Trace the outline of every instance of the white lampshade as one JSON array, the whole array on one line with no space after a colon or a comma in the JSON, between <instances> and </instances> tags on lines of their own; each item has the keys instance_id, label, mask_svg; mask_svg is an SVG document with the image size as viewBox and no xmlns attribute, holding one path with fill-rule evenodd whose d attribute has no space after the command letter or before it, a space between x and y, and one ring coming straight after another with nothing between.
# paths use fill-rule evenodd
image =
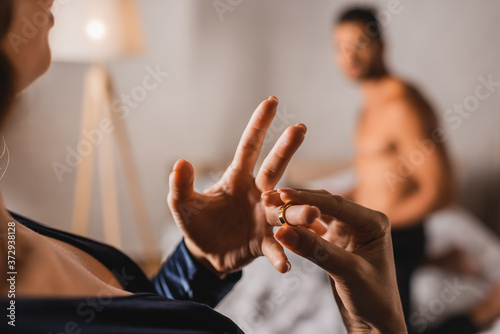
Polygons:
<instances>
[{"instance_id":1,"label":"white lampshade","mask_svg":"<svg viewBox=\"0 0 500 334\"><path fill-rule=\"evenodd\" d=\"M121 57L140 53L143 49L143 38L142 29L138 15L137 8L134 0L74 0L65 2L53 10L56 20L50 39L54 61L69 62L82 62L86 63L103 62Z\"/></svg>"}]
</instances>

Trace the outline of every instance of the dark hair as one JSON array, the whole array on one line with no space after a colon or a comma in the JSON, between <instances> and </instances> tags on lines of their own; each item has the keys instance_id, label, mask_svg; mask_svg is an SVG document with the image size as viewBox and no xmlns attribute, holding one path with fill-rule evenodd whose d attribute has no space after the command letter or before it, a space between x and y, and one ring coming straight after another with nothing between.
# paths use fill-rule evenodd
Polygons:
<instances>
[{"instance_id":1,"label":"dark hair","mask_svg":"<svg viewBox=\"0 0 500 334\"><path fill-rule=\"evenodd\" d=\"M349 22L359 22L365 24L365 32L372 38L376 38L381 39L381 29L380 24L376 16L375 10L371 8L358 7L354 7L346 10L336 19L336 24L339 24Z\"/></svg>"},{"instance_id":2,"label":"dark hair","mask_svg":"<svg viewBox=\"0 0 500 334\"><path fill-rule=\"evenodd\" d=\"M14 70L4 50L0 48L0 127L12 103L15 95L15 75ZM13 4L12 0L0 0L0 42L7 38L8 30L10 26L12 18Z\"/></svg>"}]
</instances>

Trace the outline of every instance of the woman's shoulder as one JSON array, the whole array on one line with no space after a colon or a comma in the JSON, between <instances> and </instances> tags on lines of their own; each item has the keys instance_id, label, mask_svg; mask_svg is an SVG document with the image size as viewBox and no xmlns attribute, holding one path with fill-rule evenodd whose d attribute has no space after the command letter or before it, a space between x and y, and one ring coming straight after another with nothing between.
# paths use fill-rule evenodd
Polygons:
<instances>
[{"instance_id":1,"label":"woman's shoulder","mask_svg":"<svg viewBox=\"0 0 500 334\"><path fill-rule=\"evenodd\" d=\"M133 293L138 292L155 292L154 287L142 270L132 259L118 249L100 242L81 236L49 227L49 226L39 223L15 213L11 213L12 217L23 226L41 236L48 237L69 245L83 252L99 262L111 272L126 290Z\"/></svg>"}]
</instances>

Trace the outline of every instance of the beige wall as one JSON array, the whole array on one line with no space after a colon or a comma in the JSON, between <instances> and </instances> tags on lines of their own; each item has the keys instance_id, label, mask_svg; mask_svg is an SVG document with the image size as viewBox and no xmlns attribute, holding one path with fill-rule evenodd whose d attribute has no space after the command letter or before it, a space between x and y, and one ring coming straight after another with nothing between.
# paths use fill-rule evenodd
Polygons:
<instances>
[{"instance_id":1,"label":"beige wall","mask_svg":"<svg viewBox=\"0 0 500 334\"><path fill-rule=\"evenodd\" d=\"M273 93L281 99L281 111L287 124L306 123L310 130L306 142L298 155L302 158L349 160L352 155L351 137L360 105L358 92L353 84L346 82L332 62L329 32L332 13L353 1L301 0L244 0L221 20L210 0L138 0L146 31L148 51L143 57L115 62L110 65L119 93L129 93L142 82L147 66L159 66L170 73L170 77L146 98L126 119L146 196L149 212L157 230L170 218L165 204L168 172L176 158L184 158L196 162L229 160L244 126L256 104ZM393 70L417 84L431 100L441 115L455 103L461 103L474 92L479 76L487 77L491 74L496 81L500 81L500 45L498 41L500 2L459 0L425 1L400 0L400 13L392 15L386 29L389 62ZM64 162L67 145L73 148L77 146L84 65L54 64L49 72L24 95L12 122L4 132L12 155L9 170L1 183L5 198L11 209L60 228L68 228L71 217L74 173L59 182L50 165L55 161ZM490 224L497 221L500 165L500 92L495 92L456 129L451 128L457 123L443 121L451 136L449 146L460 167L460 175L466 204L488 219ZM126 198L122 195L123 223L127 228L125 249L133 253L137 252L137 241ZM99 220L98 195L96 191L92 215L94 222ZM362 1L387 9L388 1ZM101 237L95 222L92 236ZM120 179L120 190L125 187Z\"/></svg>"}]
</instances>

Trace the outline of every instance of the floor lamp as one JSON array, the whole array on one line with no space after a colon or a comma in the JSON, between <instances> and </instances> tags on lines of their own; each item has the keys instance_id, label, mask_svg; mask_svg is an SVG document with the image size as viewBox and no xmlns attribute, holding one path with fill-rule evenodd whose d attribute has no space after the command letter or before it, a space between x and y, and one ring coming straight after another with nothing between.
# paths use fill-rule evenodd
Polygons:
<instances>
[{"instance_id":1,"label":"floor lamp","mask_svg":"<svg viewBox=\"0 0 500 334\"><path fill-rule=\"evenodd\" d=\"M89 68L85 74L82 105L80 140L89 140L83 135L94 132L103 139L94 144L90 154L82 155L76 174L76 184L74 193L73 230L77 234L86 235L88 231L93 178L95 163L98 169L103 228L105 241L117 247L121 246L121 227L119 213L114 150L116 145L122 159L120 165L123 169L133 212L144 254L144 264L148 267L159 264L159 253L149 219L129 141L123 121L114 107L115 96L111 78L105 64L111 60L140 53L143 49L141 28L134 0L73 0L61 6L56 14L56 25L52 33L51 40L54 61L89 64ZM110 133L99 132L105 126L111 129Z\"/></svg>"}]
</instances>

